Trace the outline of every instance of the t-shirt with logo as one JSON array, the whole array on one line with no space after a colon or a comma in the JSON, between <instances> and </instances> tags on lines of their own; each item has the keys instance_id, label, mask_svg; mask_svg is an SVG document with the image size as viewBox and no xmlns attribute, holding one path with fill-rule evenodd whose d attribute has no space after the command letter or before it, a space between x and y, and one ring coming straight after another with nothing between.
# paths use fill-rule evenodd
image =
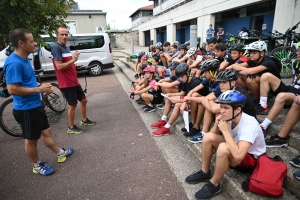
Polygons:
<instances>
[{"instance_id":1,"label":"t-shirt with logo","mask_svg":"<svg viewBox=\"0 0 300 200\"><path fill-rule=\"evenodd\" d=\"M23 58L14 53L12 53L6 60L3 69L6 79L6 83L7 85L12 84L20 84L21 87L28 88L36 88L37 86L37 82L36 77L30 62L28 58L26 59ZM41 106L40 93L35 93L35 94L20 96L22 95L13 95L13 109L18 110L27 110L37 108Z\"/></svg>"},{"instance_id":2,"label":"t-shirt with logo","mask_svg":"<svg viewBox=\"0 0 300 200\"><path fill-rule=\"evenodd\" d=\"M261 76L263 73L268 72L269 72L275 76L280 79L280 72L275 62L268 56L264 56L261 61L260 63L255 63L255 62L251 60L247 61L247 63L249 66L250 67L256 67L260 65L261 65L267 68L267 69L256 74L255 75Z\"/></svg>"},{"instance_id":3,"label":"t-shirt with logo","mask_svg":"<svg viewBox=\"0 0 300 200\"><path fill-rule=\"evenodd\" d=\"M55 61L62 61L62 63L65 63L73 59L70 49L68 46L63 46L57 42L54 45L52 48L51 52L52 56L52 60L55 70L58 82L58 84L60 88L66 88L73 87L79 85L79 83L77 77L77 73L76 69L75 64L73 64L69 67L66 69L62 70L58 70L57 65L56 67Z\"/></svg>"}]
</instances>

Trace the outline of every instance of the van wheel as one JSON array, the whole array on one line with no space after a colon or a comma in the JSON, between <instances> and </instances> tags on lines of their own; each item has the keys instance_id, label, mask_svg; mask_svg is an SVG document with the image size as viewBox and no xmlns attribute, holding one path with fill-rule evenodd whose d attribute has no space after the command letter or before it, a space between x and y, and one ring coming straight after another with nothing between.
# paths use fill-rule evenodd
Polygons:
<instances>
[{"instance_id":1,"label":"van wheel","mask_svg":"<svg viewBox=\"0 0 300 200\"><path fill-rule=\"evenodd\" d=\"M103 67L101 63L97 62L91 62L90 65L96 65L94 64L98 65L94 67L89 69L88 71L91 76L98 76L102 75L103 71Z\"/></svg>"}]
</instances>

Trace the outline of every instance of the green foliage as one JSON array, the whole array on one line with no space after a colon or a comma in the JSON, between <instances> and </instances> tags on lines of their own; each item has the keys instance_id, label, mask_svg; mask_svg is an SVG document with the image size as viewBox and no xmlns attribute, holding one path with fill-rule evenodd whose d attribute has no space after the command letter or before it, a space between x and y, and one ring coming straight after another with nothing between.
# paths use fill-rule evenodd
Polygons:
<instances>
[{"instance_id":1,"label":"green foliage","mask_svg":"<svg viewBox=\"0 0 300 200\"><path fill-rule=\"evenodd\" d=\"M36 42L41 42L42 40L40 36L42 34L47 34L52 35L58 26L66 26L64 19L70 14L66 11L71 8L74 3L74 0L0 0L0 17L1 21L0 26L0 49L5 42L9 44L8 36L9 32L13 29L18 28L25 28L29 30L33 35Z\"/></svg>"},{"instance_id":2,"label":"green foliage","mask_svg":"<svg viewBox=\"0 0 300 200\"><path fill-rule=\"evenodd\" d=\"M106 30L111 30L110 24L107 24ZM108 33L109 36L113 36L113 34L112 33Z\"/></svg>"}]
</instances>

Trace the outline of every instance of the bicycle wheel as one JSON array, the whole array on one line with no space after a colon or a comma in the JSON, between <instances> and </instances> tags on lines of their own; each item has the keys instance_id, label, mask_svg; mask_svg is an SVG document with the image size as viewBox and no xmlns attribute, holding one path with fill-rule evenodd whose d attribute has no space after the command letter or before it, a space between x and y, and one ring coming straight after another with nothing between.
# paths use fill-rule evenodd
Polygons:
<instances>
[{"instance_id":1,"label":"bicycle wheel","mask_svg":"<svg viewBox=\"0 0 300 200\"><path fill-rule=\"evenodd\" d=\"M296 52L292 51L288 59L288 55L290 52L290 50L288 46L279 46L271 51L269 55L277 58L281 61L282 65L281 73L280 74L282 78L289 78L293 76L292 65L292 61L297 58Z\"/></svg>"},{"instance_id":2,"label":"bicycle wheel","mask_svg":"<svg viewBox=\"0 0 300 200\"><path fill-rule=\"evenodd\" d=\"M66 108L67 102L65 97L62 91L61 91L56 83L51 83L52 87L53 87L53 91L52 93L47 95L48 97L48 101L46 105L53 111L59 113L63 112Z\"/></svg>"},{"instance_id":3,"label":"bicycle wheel","mask_svg":"<svg viewBox=\"0 0 300 200\"><path fill-rule=\"evenodd\" d=\"M22 130L20 125L15 119L13 115L13 100L12 98L7 100L1 105L0 110L0 126L3 131L8 134L15 137L21 137L22 135Z\"/></svg>"}]
</instances>

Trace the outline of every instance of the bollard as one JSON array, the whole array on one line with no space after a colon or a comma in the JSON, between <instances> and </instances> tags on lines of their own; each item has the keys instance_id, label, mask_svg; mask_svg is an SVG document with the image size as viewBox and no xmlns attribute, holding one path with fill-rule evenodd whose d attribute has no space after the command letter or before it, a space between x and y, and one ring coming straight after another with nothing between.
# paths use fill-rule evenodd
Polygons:
<instances>
[{"instance_id":1,"label":"bollard","mask_svg":"<svg viewBox=\"0 0 300 200\"><path fill-rule=\"evenodd\" d=\"M131 38L131 53L134 54L134 44L133 35Z\"/></svg>"}]
</instances>

